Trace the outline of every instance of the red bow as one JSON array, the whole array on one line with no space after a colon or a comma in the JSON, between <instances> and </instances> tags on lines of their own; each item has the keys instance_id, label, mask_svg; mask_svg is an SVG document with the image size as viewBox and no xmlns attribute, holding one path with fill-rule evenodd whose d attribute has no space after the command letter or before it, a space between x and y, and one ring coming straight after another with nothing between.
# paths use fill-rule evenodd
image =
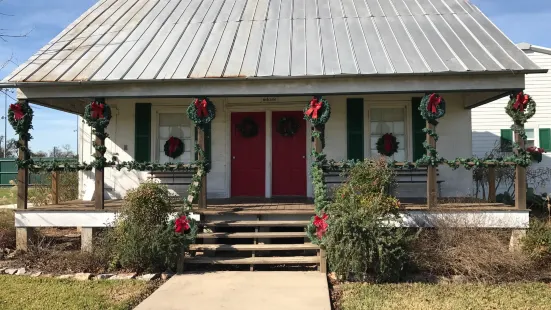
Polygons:
<instances>
[{"instance_id":1,"label":"red bow","mask_svg":"<svg viewBox=\"0 0 551 310\"><path fill-rule=\"evenodd\" d=\"M185 215L181 215L180 217L175 220L175 232L178 233L184 233L190 230L190 228L189 221Z\"/></svg>"},{"instance_id":2,"label":"red bow","mask_svg":"<svg viewBox=\"0 0 551 310\"><path fill-rule=\"evenodd\" d=\"M527 95L525 95L521 92L517 94L515 104L514 102L513 109L514 109L523 113L526 105L529 101L529 96Z\"/></svg>"},{"instance_id":3,"label":"red bow","mask_svg":"<svg viewBox=\"0 0 551 310\"><path fill-rule=\"evenodd\" d=\"M327 222L326 221L328 217L327 213L322 215L324 216L320 217L316 215L314 219L313 223L316 228L316 234L319 239L321 239L327 230L328 226Z\"/></svg>"},{"instance_id":4,"label":"red bow","mask_svg":"<svg viewBox=\"0 0 551 310\"><path fill-rule=\"evenodd\" d=\"M393 142L392 135L390 134L386 134L383 136L384 144L384 149L386 153L390 153L392 150L393 146Z\"/></svg>"},{"instance_id":5,"label":"red bow","mask_svg":"<svg viewBox=\"0 0 551 310\"><path fill-rule=\"evenodd\" d=\"M194 103L197 111L197 116L200 118L207 117L208 115L207 107L207 103L206 99L201 100L197 99L196 99Z\"/></svg>"},{"instance_id":6,"label":"red bow","mask_svg":"<svg viewBox=\"0 0 551 310\"><path fill-rule=\"evenodd\" d=\"M318 112L321 108L323 104L323 102L322 101L318 101L318 99L314 97L311 101L310 103L310 107L306 112L305 114L313 119L317 119L318 117Z\"/></svg>"},{"instance_id":7,"label":"red bow","mask_svg":"<svg viewBox=\"0 0 551 310\"><path fill-rule=\"evenodd\" d=\"M18 121L22 119L24 117L24 113L23 112L20 104L11 104L10 106L10 110L13 111L14 115L14 119Z\"/></svg>"},{"instance_id":8,"label":"red bow","mask_svg":"<svg viewBox=\"0 0 551 310\"><path fill-rule=\"evenodd\" d=\"M92 102L91 105L92 110L91 115L91 116L93 119L97 119L104 118L103 111L104 113L104 104L95 102Z\"/></svg>"},{"instance_id":9,"label":"red bow","mask_svg":"<svg viewBox=\"0 0 551 310\"><path fill-rule=\"evenodd\" d=\"M168 141L169 145L169 154L172 158L172 154L175 152L179 145L180 141L179 139L174 137L170 137Z\"/></svg>"},{"instance_id":10,"label":"red bow","mask_svg":"<svg viewBox=\"0 0 551 310\"><path fill-rule=\"evenodd\" d=\"M427 111L431 111L434 114L438 113L437 112L437 108L441 101L442 100L440 96L434 93L430 95L429 98L427 106Z\"/></svg>"}]
</instances>

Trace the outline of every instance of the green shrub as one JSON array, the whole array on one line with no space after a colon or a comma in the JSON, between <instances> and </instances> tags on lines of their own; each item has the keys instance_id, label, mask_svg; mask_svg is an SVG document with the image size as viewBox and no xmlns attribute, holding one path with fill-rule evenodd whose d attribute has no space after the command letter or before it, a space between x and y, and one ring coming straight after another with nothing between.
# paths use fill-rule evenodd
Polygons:
<instances>
[{"instance_id":1,"label":"green shrub","mask_svg":"<svg viewBox=\"0 0 551 310\"><path fill-rule=\"evenodd\" d=\"M534 261L541 263L546 263L551 261L551 223L547 221L539 220L535 219L530 222L530 226L527 232L526 237L522 239L522 244L524 252L530 256Z\"/></svg>"},{"instance_id":2,"label":"green shrub","mask_svg":"<svg viewBox=\"0 0 551 310\"><path fill-rule=\"evenodd\" d=\"M125 199L122 210L117 219L115 228L104 236L104 242L112 245L111 249L115 264L119 265L123 268L138 271L163 271L167 269L174 270L183 249L193 242L195 237L197 228L194 221L190 219L190 230L187 234L175 232L175 221L169 218L175 211L170 203L169 194L167 187L159 184L147 182L140 185L137 189L130 191Z\"/></svg>"},{"instance_id":3,"label":"green shrub","mask_svg":"<svg viewBox=\"0 0 551 310\"><path fill-rule=\"evenodd\" d=\"M328 228L324 241L330 268L340 276L362 278L369 277L378 282L398 280L402 274L408 255L408 249L413 237L406 229L394 227L388 224L398 219L398 200L386 194L394 182L394 172L386 166L386 162L366 160L350 170L347 181L337 189L334 203L330 204L327 211L328 215Z\"/></svg>"}]
</instances>

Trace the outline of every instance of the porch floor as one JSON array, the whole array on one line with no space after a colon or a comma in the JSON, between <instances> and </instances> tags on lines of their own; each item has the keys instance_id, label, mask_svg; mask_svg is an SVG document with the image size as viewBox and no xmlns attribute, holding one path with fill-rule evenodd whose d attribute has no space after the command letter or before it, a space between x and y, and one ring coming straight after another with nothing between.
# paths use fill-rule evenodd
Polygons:
<instances>
[{"instance_id":1,"label":"porch floor","mask_svg":"<svg viewBox=\"0 0 551 310\"><path fill-rule=\"evenodd\" d=\"M292 197L294 198L243 198L207 199L207 211L222 211L226 212L243 211L293 210L302 211L309 211L314 209L314 203L312 199L308 198ZM443 198L439 200L438 207L434 210L517 210L512 206L507 205L500 203L490 203L482 201L473 200L472 198ZM29 208L28 210L53 211L95 211L93 201L74 200L52 205L37 206ZM401 201L401 208L407 210L427 210L426 202L422 199L405 199ZM104 209L99 211L116 211L122 207L123 201L122 199L104 201ZM175 208L179 207L180 203L174 202ZM198 205L194 205L193 209L199 211ZM15 210L19 212L24 210Z\"/></svg>"}]
</instances>

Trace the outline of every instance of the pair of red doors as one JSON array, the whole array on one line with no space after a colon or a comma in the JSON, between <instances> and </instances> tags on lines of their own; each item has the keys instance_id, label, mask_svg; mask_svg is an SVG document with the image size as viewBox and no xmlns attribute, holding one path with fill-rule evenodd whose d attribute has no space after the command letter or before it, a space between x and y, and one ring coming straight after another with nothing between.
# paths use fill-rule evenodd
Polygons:
<instances>
[{"instance_id":1,"label":"pair of red doors","mask_svg":"<svg viewBox=\"0 0 551 310\"><path fill-rule=\"evenodd\" d=\"M231 197L241 196L260 197L265 197L266 181L266 152L267 148L266 121L266 112L240 112L231 114ZM272 154L271 179L272 196L306 196L306 123L303 119L303 113L299 111L273 111L272 116L271 150ZM276 131L280 120L284 118L294 118L299 125L297 130L293 136L284 136ZM245 118L249 124L253 122L257 125L257 133L253 135L244 134L240 128Z\"/></svg>"}]
</instances>

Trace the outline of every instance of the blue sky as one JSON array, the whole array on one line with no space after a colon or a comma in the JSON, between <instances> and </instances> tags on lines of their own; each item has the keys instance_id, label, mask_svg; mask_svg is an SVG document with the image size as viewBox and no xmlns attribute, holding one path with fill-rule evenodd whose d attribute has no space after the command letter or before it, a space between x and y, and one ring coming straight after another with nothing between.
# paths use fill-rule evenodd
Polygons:
<instances>
[{"instance_id":1,"label":"blue sky","mask_svg":"<svg viewBox=\"0 0 551 310\"><path fill-rule=\"evenodd\" d=\"M0 12L11 16L0 15L0 29L8 29L18 33L30 32L28 36L24 38L11 39L7 42L0 41L0 65L13 54L13 61L17 64L23 62L44 45L87 9L97 1L93 0L0 0ZM551 47L551 0L470 0L476 5L508 36L516 43L521 42L526 42L536 45ZM36 150L49 150L56 146L68 144L76 151L77 139L76 131L77 121L75 116L41 107L36 107L33 136L36 137L31 142L31 149ZM10 64L0 72L0 78L6 75L15 68L16 64ZM0 95L0 115L4 115L3 99ZM14 133L8 125L8 138L14 137ZM0 129L0 136L4 131Z\"/></svg>"}]
</instances>

